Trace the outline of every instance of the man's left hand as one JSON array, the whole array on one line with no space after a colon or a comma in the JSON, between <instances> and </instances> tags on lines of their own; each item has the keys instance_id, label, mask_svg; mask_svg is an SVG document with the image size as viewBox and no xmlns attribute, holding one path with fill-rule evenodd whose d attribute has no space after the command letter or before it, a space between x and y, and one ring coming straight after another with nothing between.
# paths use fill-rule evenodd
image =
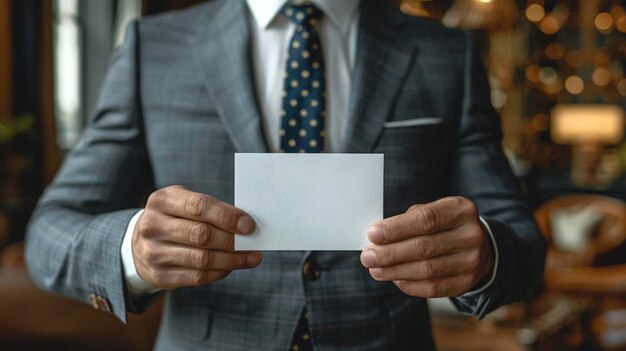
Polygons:
<instances>
[{"instance_id":1,"label":"man's left hand","mask_svg":"<svg viewBox=\"0 0 626 351\"><path fill-rule=\"evenodd\" d=\"M427 298L457 296L462 295L474 287L484 278L492 274L494 267L494 250L488 233L481 223L476 206L470 200L460 197L449 197L427 204L412 206L406 213L385 219L373 225L369 230L368 237L373 244L361 253L361 263L368 268L372 277L380 281L393 281L396 286L408 295Z\"/></svg>"}]
</instances>

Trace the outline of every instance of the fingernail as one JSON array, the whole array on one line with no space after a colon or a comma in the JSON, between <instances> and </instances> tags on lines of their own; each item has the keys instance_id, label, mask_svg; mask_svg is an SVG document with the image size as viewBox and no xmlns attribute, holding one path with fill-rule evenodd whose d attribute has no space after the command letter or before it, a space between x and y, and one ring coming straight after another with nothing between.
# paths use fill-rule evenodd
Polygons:
<instances>
[{"instance_id":1,"label":"fingernail","mask_svg":"<svg viewBox=\"0 0 626 351\"><path fill-rule=\"evenodd\" d=\"M385 242L385 234L384 230L385 229L380 226L371 226L368 232L368 237L371 242L377 244L381 244Z\"/></svg>"},{"instance_id":2,"label":"fingernail","mask_svg":"<svg viewBox=\"0 0 626 351\"><path fill-rule=\"evenodd\" d=\"M377 259L376 255L373 251L369 250L367 250L362 253L361 257L361 261L364 266L368 268L375 267L377 264Z\"/></svg>"},{"instance_id":3,"label":"fingernail","mask_svg":"<svg viewBox=\"0 0 626 351\"><path fill-rule=\"evenodd\" d=\"M236 227L237 233L242 234L251 234L255 227L255 224L252 218L246 215L244 215L238 219L237 225Z\"/></svg>"},{"instance_id":4,"label":"fingernail","mask_svg":"<svg viewBox=\"0 0 626 351\"><path fill-rule=\"evenodd\" d=\"M247 262L246 262L249 267L256 267L262 260L262 254L259 252L254 252L247 257Z\"/></svg>"},{"instance_id":5,"label":"fingernail","mask_svg":"<svg viewBox=\"0 0 626 351\"><path fill-rule=\"evenodd\" d=\"M382 269L378 268L373 268L371 269L370 270L370 274L372 277L376 279L380 279L382 276Z\"/></svg>"}]
</instances>

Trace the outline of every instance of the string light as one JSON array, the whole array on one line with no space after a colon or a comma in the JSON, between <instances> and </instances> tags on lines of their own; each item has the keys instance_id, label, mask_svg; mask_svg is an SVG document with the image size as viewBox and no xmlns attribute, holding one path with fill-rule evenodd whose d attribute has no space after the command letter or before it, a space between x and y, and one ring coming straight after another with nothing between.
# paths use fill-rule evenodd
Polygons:
<instances>
[{"instance_id":1,"label":"string light","mask_svg":"<svg viewBox=\"0 0 626 351\"><path fill-rule=\"evenodd\" d=\"M621 79L617 84L617 90L620 95L625 96L626 96L626 79Z\"/></svg>"},{"instance_id":2,"label":"string light","mask_svg":"<svg viewBox=\"0 0 626 351\"><path fill-rule=\"evenodd\" d=\"M599 31L606 31L610 30L613 25L613 20L612 15L606 12L604 12L597 15L594 20L594 23L596 27Z\"/></svg>"},{"instance_id":3,"label":"string light","mask_svg":"<svg viewBox=\"0 0 626 351\"><path fill-rule=\"evenodd\" d=\"M560 28L560 24L556 17L552 15L548 15L540 22L539 26L540 30L546 34L551 35L557 33Z\"/></svg>"},{"instance_id":4,"label":"string light","mask_svg":"<svg viewBox=\"0 0 626 351\"><path fill-rule=\"evenodd\" d=\"M616 22L616 26L617 30L623 33L626 33L626 14L625 16L621 16Z\"/></svg>"},{"instance_id":5,"label":"string light","mask_svg":"<svg viewBox=\"0 0 626 351\"><path fill-rule=\"evenodd\" d=\"M540 82L539 81L539 73L541 68L537 65L533 64L528 66L525 71L526 78L530 81L534 83Z\"/></svg>"},{"instance_id":6,"label":"string light","mask_svg":"<svg viewBox=\"0 0 626 351\"><path fill-rule=\"evenodd\" d=\"M543 7L539 4L532 4L527 7L525 12L526 16L531 22L535 22L535 23L540 21L544 18L545 14L545 11Z\"/></svg>"},{"instance_id":7,"label":"string light","mask_svg":"<svg viewBox=\"0 0 626 351\"><path fill-rule=\"evenodd\" d=\"M553 42L547 46L545 51L547 57L553 60L557 60L562 59L565 53L565 49L563 45L561 43L557 42Z\"/></svg>"},{"instance_id":8,"label":"string light","mask_svg":"<svg viewBox=\"0 0 626 351\"><path fill-rule=\"evenodd\" d=\"M558 74L556 70L554 68L550 67L542 67L539 72L539 79L543 84L548 85L552 85L558 82Z\"/></svg>"},{"instance_id":9,"label":"string light","mask_svg":"<svg viewBox=\"0 0 626 351\"><path fill-rule=\"evenodd\" d=\"M598 68L593 71L592 78L593 81L597 86L604 87L610 84L611 80L611 75L609 71L607 69L603 68Z\"/></svg>"},{"instance_id":10,"label":"string light","mask_svg":"<svg viewBox=\"0 0 626 351\"><path fill-rule=\"evenodd\" d=\"M549 119L547 115L542 113L535 115L532 119L532 125L535 130L540 132L545 131L548 129L549 125Z\"/></svg>"},{"instance_id":11,"label":"string light","mask_svg":"<svg viewBox=\"0 0 626 351\"><path fill-rule=\"evenodd\" d=\"M584 89L584 81L578 76L571 76L569 77L568 77L565 83L565 88L569 93L573 95L577 95L581 93Z\"/></svg>"}]
</instances>

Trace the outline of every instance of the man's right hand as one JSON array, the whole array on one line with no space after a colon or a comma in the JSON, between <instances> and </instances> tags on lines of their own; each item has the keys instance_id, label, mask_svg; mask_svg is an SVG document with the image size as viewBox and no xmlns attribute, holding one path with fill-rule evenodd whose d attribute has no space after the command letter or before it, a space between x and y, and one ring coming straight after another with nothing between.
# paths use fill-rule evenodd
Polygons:
<instances>
[{"instance_id":1,"label":"man's right hand","mask_svg":"<svg viewBox=\"0 0 626 351\"><path fill-rule=\"evenodd\" d=\"M147 283L158 288L169 290L190 286L201 286L224 278L233 270L257 267L262 259L262 253L257 251L251 252L234 251L234 233L247 234L254 232L255 224L253 219L242 210L204 194L193 192L181 186L172 186L155 191L149 198L144 211L135 226L132 243L133 258L139 276Z\"/></svg>"}]
</instances>

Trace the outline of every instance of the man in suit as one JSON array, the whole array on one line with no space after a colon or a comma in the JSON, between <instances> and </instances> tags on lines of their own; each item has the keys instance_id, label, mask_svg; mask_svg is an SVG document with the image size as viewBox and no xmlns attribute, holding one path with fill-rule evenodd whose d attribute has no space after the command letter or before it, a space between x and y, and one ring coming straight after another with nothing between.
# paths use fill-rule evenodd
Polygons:
<instances>
[{"instance_id":1,"label":"man in suit","mask_svg":"<svg viewBox=\"0 0 626 351\"><path fill-rule=\"evenodd\" d=\"M501 151L498 118L490 104L486 77L469 34L428 20L406 17L384 0L318 0L310 2L277 0L215 0L194 8L144 19L129 26L124 45L113 57L95 118L42 198L29 227L26 254L33 277L44 288L91 303L124 321L128 312L143 312L154 298L165 291L166 305L157 348L161 349L272 350L353 350L434 349L425 298L449 296L460 311L481 317L501 305L529 296L539 284L546 249ZM234 232L243 235L254 230L254 219L232 205L234 152L318 152L385 153L385 219L372 225L367 234L373 245L363 252L233 252ZM150 192L143 211L139 206Z\"/></svg>"}]
</instances>

